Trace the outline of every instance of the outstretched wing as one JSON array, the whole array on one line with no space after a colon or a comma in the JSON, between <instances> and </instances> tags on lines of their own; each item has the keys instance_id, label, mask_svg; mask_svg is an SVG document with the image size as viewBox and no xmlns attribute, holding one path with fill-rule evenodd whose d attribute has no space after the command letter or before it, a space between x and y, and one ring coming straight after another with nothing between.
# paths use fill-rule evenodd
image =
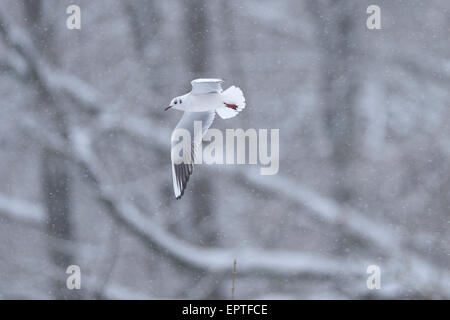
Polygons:
<instances>
[{"instance_id":1,"label":"outstretched wing","mask_svg":"<svg viewBox=\"0 0 450 320\"><path fill-rule=\"evenodd\" d=\"M199 94L216 93L220 93L223 91L221 85L223 81L222 79L196 79L192 81L191 80L192 89L191 93L196 95Z\"/></svg>"},{"instance_id":2,"label":"outstretched wing","mask_svg":"<svg viewBox=\"0 0 450 320\"><path fill-rule=\"evenodd\" d=\"M215 111L210 111L206 112L185 112L172 134L171 143L172 176L173 180L173 187L176 199L180 199L183 194L190 176L193 172L194 162L196 158L196 154L202 141L204 135L213 122L215 115ZM197 124L199 130L194 130L194 126L197 121L202 122Z\"/></svg>"},{"instance_id":3,"label":"outstretched wing","mask_svg":"<svg viewBox=\"0 0 450 320\"><path fill-rule=\"evenodd\" d=\"M217 114L223 119L227 119L231 118L235 116L245 108L246 104L245 98L241 89L232 85L231 87L225 90L221 95L224 102L226 106L216 109Z\"/></svg>"}]
</instances>

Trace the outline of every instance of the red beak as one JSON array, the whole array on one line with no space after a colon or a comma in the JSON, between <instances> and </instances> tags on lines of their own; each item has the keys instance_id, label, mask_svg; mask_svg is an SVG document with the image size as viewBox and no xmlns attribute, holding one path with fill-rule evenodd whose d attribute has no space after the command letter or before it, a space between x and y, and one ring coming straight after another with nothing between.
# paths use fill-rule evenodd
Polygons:
<instances>
[{"instance_id":1,"label":"red beak","mask_svg":"<svg viewBox=\"0 0 450 320\"><path fill-rule=\"evenodd\" d=\"M171 108L173 107L171 106L169 106L165 108L164 111L166 111L170 109Z\"/></svg>"}]
</instances>

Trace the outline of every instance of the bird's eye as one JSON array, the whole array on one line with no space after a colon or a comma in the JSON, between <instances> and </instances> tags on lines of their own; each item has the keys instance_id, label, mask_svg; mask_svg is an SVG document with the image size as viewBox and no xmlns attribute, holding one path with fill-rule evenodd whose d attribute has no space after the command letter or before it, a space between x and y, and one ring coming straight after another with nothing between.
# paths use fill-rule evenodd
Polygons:
<instances>
[{"instance_id":1,"label":"bird's eye","mask_svg":"<svg viewBox=\"0 0 450 320\"><path fill-rule=\"evenodd\" d=\"M174 104L177 104L177 100L175 100Z\"/></svg>"},{"instance_id":2,"label":"bird's eye","mask_svg":"<svg viewBox=\"0 0 450 320\"><path fill-rule=\"evenodd\" d=\"M180 103L181 105L182 101L180 98Z\"/></svg>"}]
</instances>

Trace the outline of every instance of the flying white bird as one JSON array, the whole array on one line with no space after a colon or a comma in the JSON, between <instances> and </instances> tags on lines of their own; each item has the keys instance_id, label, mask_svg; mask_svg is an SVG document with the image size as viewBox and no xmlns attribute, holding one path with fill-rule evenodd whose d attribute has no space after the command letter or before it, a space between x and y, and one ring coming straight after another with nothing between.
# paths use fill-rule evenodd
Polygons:
<instances>
[{"instance_id":1,"label":"flying white bird","mask_svg":"<svg viewBox=\"0 0 450 320\"><path fill-rule=\"evenodd\" d=\"M171 109L171 108L184 111L183 116L177 125L172 135L171 141L172 149L171 153L173 186L176 199L180 199L183 194L190 176L192 174L197 151L202 142L203 137L214 120L216 111L221 118L226 119L234 117L245 108L245 99L242 91L238 87L232 86L223 92L221 84L224 81L220 79L196 79L191 82L192 86L191 92L174 98L165 110ZM179 129L183 129L187 130L192 138L191 143L191 152L183 155L183 161L175 161L179 155L175 154L174 147L178 142L178 137L175 133ZM201 121L202 125L202 129L200 133L194 132L194 121Z\"/></svg>"}]
</instances>

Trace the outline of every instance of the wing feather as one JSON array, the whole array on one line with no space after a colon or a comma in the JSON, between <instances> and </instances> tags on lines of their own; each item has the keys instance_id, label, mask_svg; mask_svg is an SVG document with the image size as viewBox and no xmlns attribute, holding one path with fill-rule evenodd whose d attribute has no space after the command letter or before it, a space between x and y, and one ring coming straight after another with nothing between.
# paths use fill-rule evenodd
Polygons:
<instances>
[{"instance_id":1,"label":"wing feather","mask_svg":"<svg viewBox=\"0 0 450 320\"><path fill-rule=\"evenodd\" d=\"M172 150L171 154L172 166L173 187L176 199L180 199L183 195L191 174L192 175L194 167L194 163L200 147L203 137L214 120L215 115L215 111L210 111L206 112L185 112L183 116L177 125L172 135L171 142ZM179 161L179 155L176 154L176 149L173 148L182 142L179 138L179 133L177 133L177 129L182 129L187 130L191 138L190 145L190 150L187 152L182 154L181 161ZM202 128L200 132L195 132L194 127L194 121L201 121Z\"/></svg>"},{"instance_id":2,"label":"wing feather","mask_svg":"<svg viewBox=\"0 0 450 320\"><path fill-rule=\"evenodd\" d=\"M223 81L222 79L196 79L192 81L191 80L192 89L191 93L195 95L211 93L220 93L223 91L221 85Z\"/></svg>"}]
</instances>

